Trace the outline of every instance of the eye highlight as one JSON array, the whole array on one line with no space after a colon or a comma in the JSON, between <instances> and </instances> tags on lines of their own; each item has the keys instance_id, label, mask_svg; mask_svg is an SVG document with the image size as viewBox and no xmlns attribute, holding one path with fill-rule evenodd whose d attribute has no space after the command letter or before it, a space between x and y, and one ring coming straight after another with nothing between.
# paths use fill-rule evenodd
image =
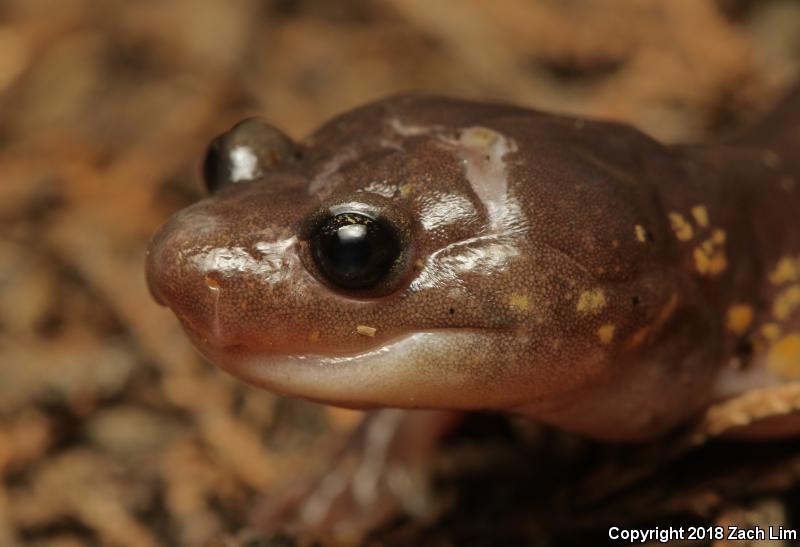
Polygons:
<instances>
[{"instance_id":1,"label":"eye highlight","mask_svg":"<svg viewBox=\"0 0 800 547\"><path fill-rule=\"evenodd\" d=\"M402 253L401 242L394 229L386 222L361 212L342 212L331 217L320 226L310 239L311 253L318 268L331 284L347 289L365 289L373 287L389 276Z\"/></svg>"}]
</instances>

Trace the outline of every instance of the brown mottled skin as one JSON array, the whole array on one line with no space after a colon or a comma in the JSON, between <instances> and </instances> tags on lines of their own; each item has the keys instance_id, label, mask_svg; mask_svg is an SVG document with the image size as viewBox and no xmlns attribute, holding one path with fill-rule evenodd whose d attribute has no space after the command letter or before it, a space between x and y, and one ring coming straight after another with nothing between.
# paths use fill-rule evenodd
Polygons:
<instances>
[{"instance_id":1,"label":"brown mottled skin","mask_svg":"<svg viewBox=\"0 0 800 547\"><path fill-rule=\"evenodd\" d=\"M781 258L800 256L800 91L796 91L765 121L734 141L697 146L665 146L627 125L551 115L511 106L414 95L391 97L338 116L300 143L291 155L282 145L259 172L174 215L153 238L147 261L148 282L157 300L173 309L195 344L210 360L243 380L278 392L354 408L388 407L509 411L603 440L637 440L656 436L697 415L711 403L755 387L793 379L775 374L767 365L771 342L758 336L781 289L767 279ZM378 208L402 228L405 245L397 276L368 295L342 291L323 279L308 251L312 218L323 218L331 206L363 203ZM800 329L799 307L789 304L790 312L779 324L782 333ZM730 307L738 305L745 309L731 327Z\"/></svg>"}]
</instances>

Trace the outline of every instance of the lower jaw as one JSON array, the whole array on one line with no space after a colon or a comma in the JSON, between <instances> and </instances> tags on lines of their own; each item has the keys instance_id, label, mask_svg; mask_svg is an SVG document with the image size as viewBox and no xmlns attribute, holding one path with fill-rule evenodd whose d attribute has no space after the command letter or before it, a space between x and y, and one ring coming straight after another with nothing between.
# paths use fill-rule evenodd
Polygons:
<instances>
[{"instance_id":1,"label":"lower jaw","mask_svg":"<svg viewBox=\"0 0 800 547\"><path fill-rule=\"evenodd\" d=\"M345 407L362 409L378 407L470 409L491 407L490 394L501 392L493 390L462 365L468 347L489 349L492 338L503 334L471 329L408 333L361 352L339 355L287 355L252 351L245 347L221 348L202 343L193 336L198 347L211 362L249 384L278 393ZM471 366L480 365L479 355L473 355Z\"/></svg>"}]
</instances>

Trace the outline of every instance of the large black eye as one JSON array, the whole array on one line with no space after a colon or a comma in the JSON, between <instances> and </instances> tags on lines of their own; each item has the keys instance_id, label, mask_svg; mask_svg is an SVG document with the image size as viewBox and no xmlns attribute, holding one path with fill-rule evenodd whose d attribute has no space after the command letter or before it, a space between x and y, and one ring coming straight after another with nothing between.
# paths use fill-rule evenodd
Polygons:
<instances>
[{"instance_id":1,"label":"large black eye","mask_svg":"<svg viewBox=\"0 0 800 547\"><path fill-rule=\"evenodd\" d=\"M322 224L310 240L312 255L319 269L332 284L348 289L365 289L375 285L388 275L401 253L401 244L393 228L383 221L360 213L344 212L331 217Z\"/></svg>"}]
</instances>

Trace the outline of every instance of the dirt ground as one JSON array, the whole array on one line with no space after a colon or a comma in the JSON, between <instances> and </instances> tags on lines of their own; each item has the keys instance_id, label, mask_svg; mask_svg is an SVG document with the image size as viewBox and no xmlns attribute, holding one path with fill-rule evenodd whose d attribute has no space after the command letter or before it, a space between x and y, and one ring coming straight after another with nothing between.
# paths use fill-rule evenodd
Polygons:
<instances>
[{"instance_id":1,"label":"dirt ground","mask_svg":"<svg viewBox=\"0 0 800 547\"><path fill-rule=\"evenodd\" d=\"M121 0L3 0L0 4L0 532L0 546L152 546L293 545L291 536L266 537L247 529L249 510L284 481L321 466L330 452L355 426L359 414L285 399L245 387L197 357L169 312L150 301L143 279L143 254L149 236L171 213L203 196L197 170L207 141L243 116L260 113L299 139L333 114L388 93L409 89L504 100L530 106L628 121L666 141L700 140L727 132L762 113L800 73L800 0L500 0L339 0L186 0L125 2ZM611 522L666 526L671 523L779 523L800 528L800 447L796 441L754 446L719 444L694 450L694 457L666 466L641 464L665 447L613 448L486 417L478 419L448 449L439 480L444 508L424 520L398 520L372 533L370 545L600 545Z\"/></svg>"}]
</instances>

